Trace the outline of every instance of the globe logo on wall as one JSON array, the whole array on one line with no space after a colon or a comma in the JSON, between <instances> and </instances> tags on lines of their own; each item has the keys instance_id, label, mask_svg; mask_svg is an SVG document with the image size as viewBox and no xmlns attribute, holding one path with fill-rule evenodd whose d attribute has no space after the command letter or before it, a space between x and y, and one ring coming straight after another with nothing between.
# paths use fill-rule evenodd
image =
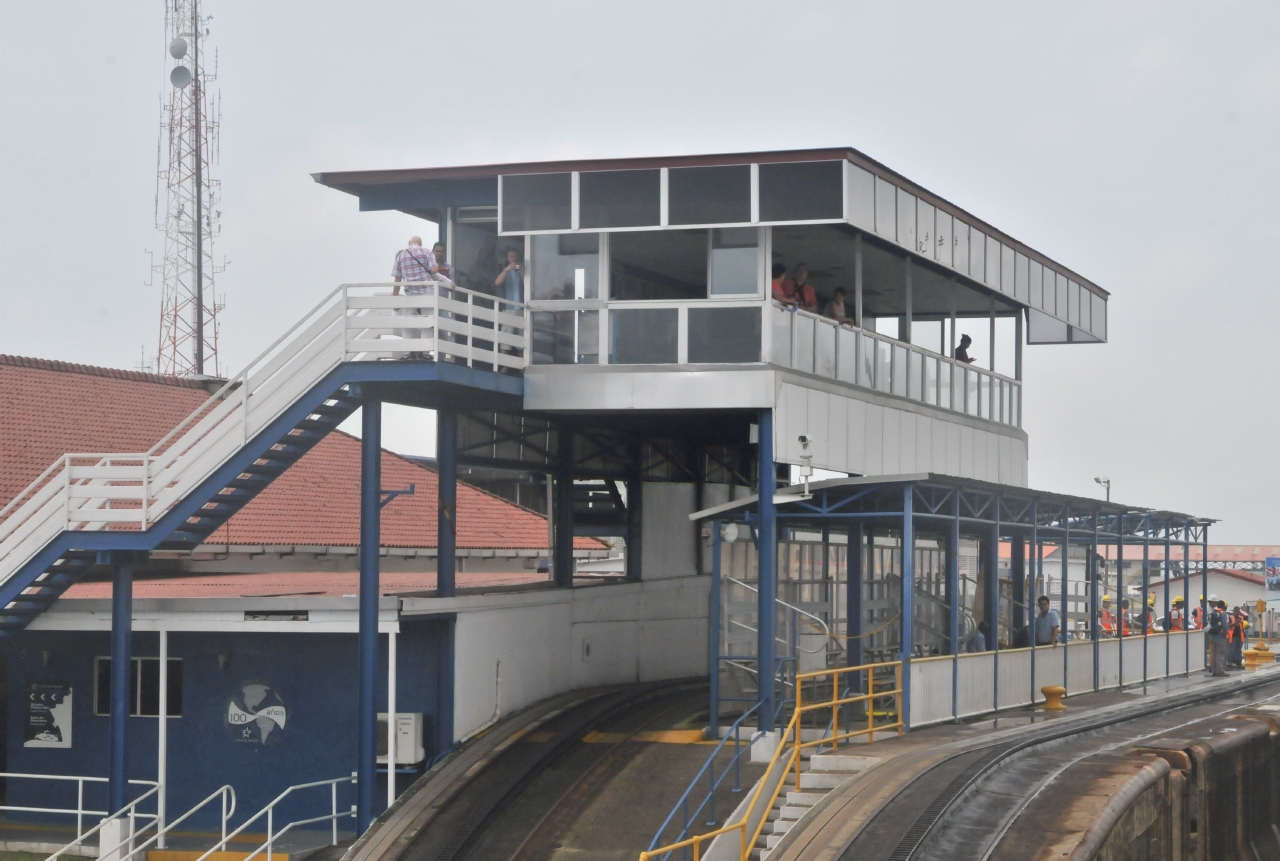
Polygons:
<instances>
[{"instance_id":1,"label":"globe logo on wall","mask_svg":"<svg viewBox=\"0 0 1280 861\"><path fill-rule=\"evenodd\" d=\"M231 732L233 740L239 743L274 746L282 740L286 726L287 710L279 694L268 685L257 682L243 684L230 700L227 711L227 724Z\"/></svg>"}]
</instances>

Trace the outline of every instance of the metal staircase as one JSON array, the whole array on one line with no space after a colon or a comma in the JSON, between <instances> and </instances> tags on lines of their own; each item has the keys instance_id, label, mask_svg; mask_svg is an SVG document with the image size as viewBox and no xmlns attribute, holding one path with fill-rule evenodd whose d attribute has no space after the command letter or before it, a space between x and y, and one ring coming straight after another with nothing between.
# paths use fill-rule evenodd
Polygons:
<instances>
[{"instance_id":1,"label":"metal staircase","mask_svg":"<svg viewBox=\"0 0 1280 861\"><path fill-rule=\"evenodd\" d=\"M345 285L335 289L268 349L148 451L122 454L74 453L64 455L0 511L0 638L12 637L92 569L100 552L195 548L359 407L361 384L439 381L518 397L522 391L527 315L519 304L429 281L426 294L392 296L386 284ZM428 358L399 361L407 352Z\"/></svg>"}]
</instances>

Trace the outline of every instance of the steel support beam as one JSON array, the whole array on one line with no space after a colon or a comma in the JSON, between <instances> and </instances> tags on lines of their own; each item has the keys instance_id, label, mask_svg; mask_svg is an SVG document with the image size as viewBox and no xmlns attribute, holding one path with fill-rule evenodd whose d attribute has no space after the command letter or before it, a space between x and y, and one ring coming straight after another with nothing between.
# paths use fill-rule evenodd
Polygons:
<instances>
[{"instance_id":1,"label":"steel support beam","mask_svg":"<svg viewBox=\"0 0 1280 861\"><path fill-rule=\"evenodd\" d=\"M375 399L366 399L362 406L359 579L357 729L357 836L366 832L373 818L374 786L376 774L376 721L375 682L378 657L378 617L380 566L381 431L382 403Z\"/></svg>"},{"instance_id":2,"label":"steel support beam","mask_svg":"<svg viewBox=\"0 0 1280 861\"><path fill-rule=\"evenodd\" d=\"M960 614L959 609L959 554L960 532L960 493L952 493L952 518L947 536L947 551L946 555L947 575L946 591L949 615L948 628L950 651L953 656L959 656L961 649L959 627ZM958 688L959 660L952 661L952 701L953 719L958 720Z\"/></svg>"},{"instance_id":3,"label":"steel support beam","mask_svg":"<svg viewBox=\"0 0 1280 861\"><path fill-rule=\"evenodd\" d=\"M573 582L573 431L562 425L557 428L557 459L554 500L555 508L553 521L554 527L554 552L553 571L555 585L560 588L572 588Z\"/></svg>"},{"instance_id":4,"label":"steel support beam","mask_svg":"<svg viewBox=\"0 0 1280 861\"><path fill-rule=\"evenodd\" d=\"M1068 589L1069 567L1070 525L1070 506L1064 506L1062 521L1063 533L1060 543L1060 572L1061 576L1060 591L1060 638L1064 646L1069 642L1068 635ZM1069 689L1069 672L1068 651L1065 647L1062 651L1063 671L1063 687Z\"/></svg>"},{"instance_id":5,"label":"steel support beam","mask_svg":"<svg viewBox=\"0 0 1280 861\"><path fill-rule=\"evenodd\" d=\"M457 466L457 413L451 409L437 409L438 528L437 557L437 595L442 598L452 597L456 594Z\"/></svg>"},{"instance_id":6,"label":"steel support beam","mask_svg":"<svg viewBox=\"0 0 1280 861\"><path fill-rule=\"evenodd\" d=\"M902 664L901 720L904 733L910 730L911 659L914 646L913 615L914 571L914 520L913 515L914 487L913 483L905 483L903 493L901 583L901 648L900 657Z\"/></svg>"},{"instance_id":7,"label":"steel support beam","mask_svg":"<svg viewBox=\"0 0 1280 861\"><path fill-rule=\"evenodd\" d=\"M719 739L719 703L721 598L721 566L722 552L721 521L715 519L712 523L712 558L711 585L709 605L709 629L708 633L710 698L709 719L709 729L712 739Z\"/></svg>"},{"instance_id":8,"label":"steel support beam","mask_svg":"<svg viewBox=\"0 0 1280 861\"><path fill-rule=\"evenodd\" d=\"M864 617L863 604L863 590L865 561L864 552L865 538L863 521L858 520L849 522L848 531L846 606L847 666L859 666L864 663L863 621ZM861 685L861 673L858 677L857 684Z\"/></svg>"},{"instance_id":9,"label":"steel support beam","mask_svg":"<svg viewBox=\"0 0 1280 861\"><path fill-rule=\"evenodd\" d=\"M629 462L626 483L626 550L625 573L628 580L637 581L642 580L643 500L642 461L642 443L634 439L627 448ZM696 546L700 553L700 541Z\"/></svg>"},{"instance_id":10,"label":"steel support beam","mask_svg":"<svg viewBox=\"0 0 1280 861\"><path fill-rule=\"evenodd\" d=\"M776 487L776 470L773 458L773 415L771 410L761 410L759 414L758 435L758 515L759 519L758 556L757 666L758 672L759 727L761 731L773 731L776 705L774 688L775 658L777 531L774 502Z\"/></svg>"},{"instance_id":11,"label":"steel support beam","mask_svg":"<svg viewBox=\"0 0 1280 861\"><path fill-rule=\"evenodd\" d=\"M131 554L127 551L109 553L113 567L111 627L110 730L109 769L109 795L108 812L114 813L122 809L127 802L127 734L130 712L132 665L131 640L133 566Z\"/></svg>"}]
</instances>

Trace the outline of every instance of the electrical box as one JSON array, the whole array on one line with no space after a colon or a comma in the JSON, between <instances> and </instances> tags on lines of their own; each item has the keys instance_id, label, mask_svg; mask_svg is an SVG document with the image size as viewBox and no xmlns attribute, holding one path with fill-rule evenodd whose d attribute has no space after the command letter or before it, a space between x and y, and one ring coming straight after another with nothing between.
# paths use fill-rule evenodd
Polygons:
<instances>
[{"instance_id":1,"label":"electrical box","mask_svg":"<svg viewBox=\"0 0 1280 861\"><path fill-rule=\"evenodd\" d=\"M423 713L397 713L396 756L396 765L411 765L420 763L426 758L423 746ZM380 713L377 717L376 744L377 762L384 765L388 763L388 714Z\"/></svg>"}]
</instances>

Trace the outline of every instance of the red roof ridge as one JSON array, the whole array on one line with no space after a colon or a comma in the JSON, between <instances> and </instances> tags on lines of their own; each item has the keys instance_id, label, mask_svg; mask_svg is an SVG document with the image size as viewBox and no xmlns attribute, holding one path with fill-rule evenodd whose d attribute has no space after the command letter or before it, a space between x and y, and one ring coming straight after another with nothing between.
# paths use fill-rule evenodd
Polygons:
<instances>
[{"instance_id":1,"label":"red roof ridge","mask_svg":"<svg viewBox=\"0 0 1280 861\"><path fill-rule=\"evenodd\" d=\"M204 388L204 384L198 380L144 372L85 365L45 359L0 354L0 365L5 365L65 373L70 373L143 382L149 382L188 388Z\"/></svg>"}]
</instances>

